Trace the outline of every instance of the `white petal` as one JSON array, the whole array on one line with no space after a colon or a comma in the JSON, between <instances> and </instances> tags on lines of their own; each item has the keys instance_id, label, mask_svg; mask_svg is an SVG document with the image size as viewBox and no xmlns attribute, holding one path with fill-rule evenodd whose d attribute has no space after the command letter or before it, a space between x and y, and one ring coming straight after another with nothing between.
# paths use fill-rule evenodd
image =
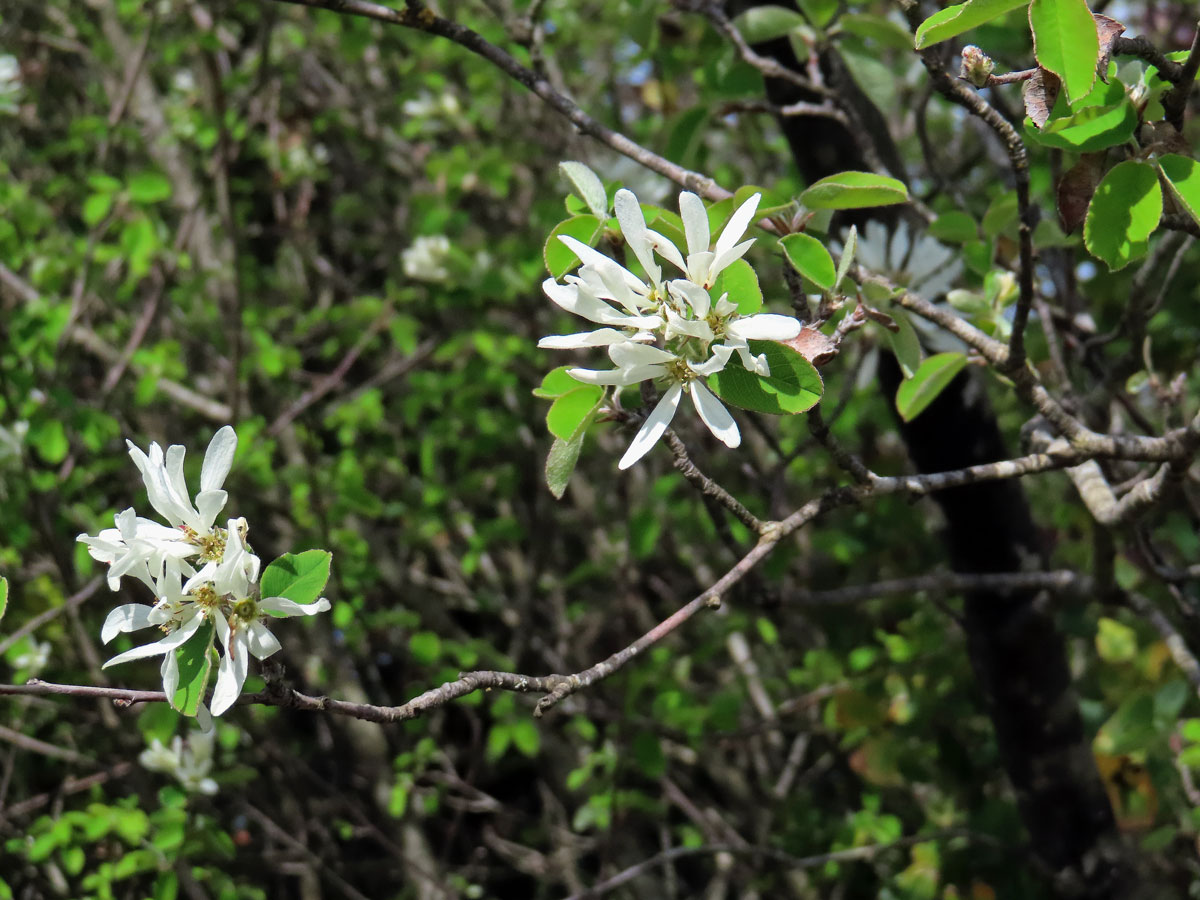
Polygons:
<instances>
[{"instance_id":1,"label":"white petal","mask_svg":"<svg viewBox=\"0 0 1200 900\"><path fill-rule=\"evenodd\" d=\"M156 642L131 649L105 662L101 668L105 668L125 662L157 655L172 651L186 642L196 632L202 620L202 616L195 615L183 623L180 628L172 632Z\"/></svg>"},{"instance_id":2,"label":"white petal","mask_svg":"<svg viewBox=\"0 0 1200 900\"><path fill-rule=\"evenodd\" d=\"M715 252L718 259L726 251L732 248L742 237L754 219L761 195L756 193L741 205L734 213L726 225L716 243Z\"/></svg>"},{"instance_id":3,"label":"white petal","mask_svg":"<svg viewBox=\"0 0 1200 900\"><path fill-rule=\"evenodd\" d=\"M653 230L647 229L646 235L653 249L662 257L677 267L682 271L686 271L686 264L678 249L673 243L663 235Z\"/></svg>"},{"instance_id":4,"label":"white petal","mask_svg":"<svg viewBox=\"0 0 1200 900\"><path fill-rule=\"evenodd\" d=\"M223 490L212 490L210 491L203 491L196 496L196 504L199 514L199 523L200 527L196 528L197 532L202 535L210 532L217 516L227 501L227 492Z\"/></svg>"},{"instance_id":5,"label":"white petal","mask_svg":"<svg viewBox=\"0 0 1200 900\"><path fill-rule=\"evenodd\" d=\"M685 191L679 194L679 205L680 215L683 221L689 254L708 251L711 239L708 216L702 200L694 193Z\"/></svg>"},{"instance_id":6,"label":"white petal","mask_svg":"<svg viewBox=\"0 0 1200 900\"><path fill-rule=\"evenodd\" d=\"M568 369L568 375L576 380L586 384L626 386L657 377L661 372L660 367L637 367L633 368L621 368L609 370L594 370L579 368Z\"/></svg>"},{"instance_id":7,"label":"white petal","mask_svg":"<svg viewBox=\"0 0 1200 900\"><path fill-rule=\"evenodd\" d=\"M247 639L250 652L257 658L261 660L265 659L282 649L278 640L262 623L255 621L248 626L248 634Z\"/></svg>"},{"instance_id":8,"label":"white petal","mask_svg":"<svg viewBox=\"0 0 1200 900\"><path fill-rule=\"evenodd\" d=\"M641 264L651 282L655 285L661 284L661 269L654 260L643 214L636 196L628 189L620 189L614 197L614 209L623 234L629 247Z\"/></svg>"},{"instance_id":9,"label":"white petal","mask_svg":"<svg viewBox=\"0 0 1200 900\"><path fill-rule=\"evenodd\" d=\"M743 256L754 243L754 239L750 239L718 253L712 263L709 272L709 279L714 280L723 270Z\"/></svg>"},{"instance_id":10,"label":"white petal","mask_svg":"<svg viewBox=\"0 0 1200 900\"><path fill-rule=\"evenodd\" d=\"M774 314L759 314L735 319L728 326L729 332L746 340L772 340L779 341L791 339L799 335L801 328L799 321L792 317Z\"/></svg>"},{"instance_id":11,"label":"white petal","mask_svg":"<svg viewBox=\"0 0 1200 900\"><path fill-rule=\"evenodd\" d=\"M715 255L712 251L703 251L688 255L687 270L688 279L702 288L711 287L710 275Z\"/></svg>"},{"instance_id":12,"label":"white petal","mask_svg":"<svg viewBox=\"0 0 1200 900\"><path fill-rule=\"evenodd\" d=\"M620 270L625 281L632 289L644 292L646 288L645 284L634 274L618 264L609 257L572 237L560 234L559 240L571 249L584 264L599 267L607 265L616 267Z\"/></svg>"},{"instance_id":13,"label":"white petal","mask_svg":"<svg viewBox=\"0 0 1200 900\"><path fill-rule=\"evenodd\" d=\"M689 368L698 374L706 377L718 373L724 369L736 348L725 345L717 345L712 348L713 356L703 364L697 365L689 362Z\"/></svg>"},{"instance_id":14,"label":"white petal","mask_svg":"<svg viewBox=\"0 0 1200 900\"><path fill-rule=\"evenodd\" d=\"M741 437L735 421L720 400L698 381L694 379L689 385L693 403L700 417L712 433L728 447L734 448L740 445Z\"/></svg>"},{"instance_id":15,"label":"white petal","mask_svg":"<svg viewBox=\"0 0 1200 900\"><path fill-rule=\"evenodd\" d=\"M604 328L589 332L585 332L562 335L552 335L540 339L537 346L542 349L575 349L598 346L602 346L629 341L631 337L623 332L610 328Z\"/></svg>"},{"instance_id":16,"label":"white petal","mask_svg":"<svg viewBox=\"0 0 1200 900\"><path fill-rule=\"evenodd\" d=\"M118 633L126 633L153 625L149 617L154 607L142 604L126 604L113 609L108 615L102 628L101 638L103 643L108 644Z\"/></svg>"},{"instance_id":17,"label":"white petal","mask_svg":"<svg viewBox=\"0 0 1200 900\"><path fill-rule=\"evenodd\" d=\"M232 465L237 445L236 433L231 425L226 425L215 433L207 449L202 469L200 487L201 491L214 491L220 489Z\"/></svg>"},{"instance_id":18,"label":"white petal","mask_svg":"<svg viewBox=\"0 0 1200 900\"><path fill-rule=\"evenodd\" d=\"M676 355L657 347L641 343L626 341L626 342L610 345L608 352L611 360L620 367L625 368L640 366L661 365L672 362L676 359Z\"/></svg>"},{"instance_id":19,"label":"white petal","mask_svg":"<svg viewBox=\"0 0 1200 900\"><path fill-rule=\"evenodd\" d=\"M669 283L668 288L669 293L679 302L686 302L691 308L696 316L702 319L707 317L711 309L711 298L708 292L703 287L690 281L682 279L677 279Z\"/></svg>"},{"instance_id":20,"label":"white petal","mask_svg":"<svg viewBox=\"0 0 1200 900\"><path fill-rule=\"evenodd\" d=\"M712 329L706 321L698 319L686 319L669 308L666 310L667 322L666 336L669 338L676 335L684 335L701 339L702 341L709 342L713 340L714 336Z\"/></svg>"},{"instance_id":21,"label":"white petal","mask_svg":"<svg viewBox=\"0 0 1200 900\"><path fill-rule=\"evenodd\" d=\"M321 598L309 604L299 604L289 599L280 597L268 597L261 600L259 604L260 609L282 617L288 617L300 615L310 616L329 610L331 605L329 599Z\"/></svg>"},{"instance_id":22,"label":"white petal","mask_svg":"<svg viewBox=\"0 0 1200 900\"><path fill-rule=\"evenodd\" d=\"M174 652L167 652L164 657L160 672L163 682L163 690L170 701L178 689L179 679L179 671L177 658Z\"/></svg>"},{"instance_id":23,"label":"white petal","mask_svg":"<svg viewBox=\"0 0 1200 900\"><path fill-rule=\"evenodd\" d=\"M226 644L226 649L220 663L217 682L211 701L211 714L217 717L232 706L242 691L248 671L250 653L248 648L244 631L238 631Z\"/></svg>"},{"instance_id":24,"label":"white petal","mask_svg":"<svg viewBox=\"0 0 1200 900\"><path fill-rule=\"evenodd\" d=\"M665 393L653 411L643 424L618 464L618 468L622 470L627 469L643 457L661 437L669 425L678 407L682 393L682 385L674 384Z\"/></svg>"}]
</instances>

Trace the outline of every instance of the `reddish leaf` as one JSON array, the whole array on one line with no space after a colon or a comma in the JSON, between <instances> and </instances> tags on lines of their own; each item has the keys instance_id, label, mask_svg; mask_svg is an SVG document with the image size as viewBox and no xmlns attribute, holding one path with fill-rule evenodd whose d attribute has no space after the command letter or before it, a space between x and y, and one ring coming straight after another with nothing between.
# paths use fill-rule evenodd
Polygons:
<instances>
[{"instance_id":1,"label":"reddish leaf","mask_svg":"<svg viewBox=\"0 0 1200 900\"><path fill-rule=\"evenodd\" d=\"M800 354L814 366L819 366L833 359L838 354L838 347L830 338L815 328L805 325L796 337L782 342Z\"/></svg>"},{"instance_id":2,"label":"reddish leaf","mask_svg":"<svg viewBox=\"0 0 1200 900\"><path fill-rule=\"evenodd\" d=\"M1058 76L1040 67L1037 72L1024 84L1023 93L1026 112L1037 128L1042 128L1048 119L1058 95L1061 85Z\"/></svg>"},{"instance_id":3,"label":"reddish leaf","mask_svg":"<svg viewBox=\"0 0 1200 900\"><path fill-rule=\"evenodd\" d=\"M1057 206L1060 224L1065 234L1069 234L1082 225L1086 217L1088 206L1103 173L1103 162L1105 153L1084 153L1075 165L1061 176L1057 188Z\"/></svg>"},{"instance_id":4,"label":"reddish leaf","mask_svg":"<svg viewBox=\"0 0 1200 900\"><path fill-rule=\"evenodd\" d=\"M1108 84L1107 73L1112 51L1112 46L1115 41L1126 30L1126 26L1114 19L1105 15L1093 14L1096 21L1096 25L1099 42L1099 54L1097 72L1098 76L1104 83Z\"/></svg>"}]
</instances>

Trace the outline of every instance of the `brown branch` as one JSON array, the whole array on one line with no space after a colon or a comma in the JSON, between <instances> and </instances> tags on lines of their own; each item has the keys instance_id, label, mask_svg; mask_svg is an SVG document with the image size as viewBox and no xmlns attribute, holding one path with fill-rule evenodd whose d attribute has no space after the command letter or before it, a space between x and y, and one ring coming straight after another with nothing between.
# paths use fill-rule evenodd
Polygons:
<instances>
[{"instance_id":1,"label":"brown branch","mask_svg":"<svg viewBox=\"0 0 1200 900\"><path fill-rule=\"evenodd\" d=\"M711 498L727 510L756 534L762 534L763 523L740 502L716 482L700 471L690 457L685 445L673 430L669 429L665 432L664 439L672 452L676 469L705 496Z\"/></svg>"},{"instance_id":2,"label":"brown branch","mask_svg":"<svg viewBox=\"0 0 1200 900\"><path fill-rule=\"evenodd\" d=\"M105 580L98 577L92 579L73 595L65 600L63 604L46 610L36 615L15 631L0 641L0 655L20 640L63 613L75 608L90 599Z\"/></svg>"},{"instance_id":3,"label":"brown branch","mask_svg":"<svg viewBox=\"0 0 1200 900\"><path fill-rule=\"evenodd\" d=\"M1200 22L1198 22L1189 53L1178 73L1178 77L1173 86L1161 99L1166 119L1177 131L1183 131L1183 119L1190 91L1200 69Z\"/></svg>"},{"instance_id":4,"label":"brown branch","mask_svg":"<svg viewBox=\"0 0 1200 900\"><path fill-rule=\"evenodd\" d=\"M979 574L949 572L894 579L867 584L820 591L797 591L790 596L803 605L820 605L853 603L891 595L925 592L960 593L975 591L987 591L1000 594L1036 590L1047 590L1079 596L1089 595L1092 585L1091 578L1069 570L1057 570L1045 572L990 573Z\"/></svg>"}]
</instances>

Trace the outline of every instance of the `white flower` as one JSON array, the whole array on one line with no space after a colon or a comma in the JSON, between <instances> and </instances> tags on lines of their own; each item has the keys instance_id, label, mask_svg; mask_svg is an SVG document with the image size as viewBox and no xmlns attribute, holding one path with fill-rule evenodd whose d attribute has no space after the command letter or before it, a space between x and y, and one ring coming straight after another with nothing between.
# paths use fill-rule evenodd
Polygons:
<instances>
[{"instance_id":1,"label":"white flower","mask_svg":"<svg viewBox=\"0 0 1200 900\"><path fill-rule=\"evenodd\" d=\"M928 235L923 236L914 243L908 224L902 221L889 238L887 228L878 222L870 221L857 241L856 257L858 262L867 269L887 276L898 283L932 300L950 290L962 272L963 265L952 250Z\"/></svg>"},{"instance_id":2,"label":"white flower","mask_svg":"<svg viewBox=\"0 0 1200 900\"><path fill-rule=\"evenodd\" d=\"M401 257L403 271L408 277L418 280L430 282L441 282L449 279L450 273L447 267L451 246L449 239L444 235L418 236L411 246L402 252Z\"/></svg>"},{"instance_id":3,"label":"white flower","mask_svg":"<svg viewBox=\"0 0 1200 900\"><path fill-rule=\"evenodd\" d=\"M746 253L754 239L738 242L755 217L760 197L756 194L739 206L712 247L707 211L698 195L688 192L680 193L680 210L688 251L686 259L671 241L647 227L637 196L625 189L618 191L613 204L627 246L646 274L646 280L593 248L567 235L559 238L583 263L577 274L566 276L564 285L549 278L543 285L544 292L558 306L604 327L587 332L547 336L538 342L544 349L606 348L615 369L570 368L568 375L587 384L622 387L649 380L662 381L665 391L618 465L627 469L655 444L671 422L686 387L699 416L713 434L731 448L740 445L740 432L726 408L699 380L721 372L735 352L747 370L766 378L770 371L765 354L753 355L748 342L754 340L784 341L799 335L801 324L793 317L769 314L743 316L724 292L714 303L710 290L720 273ZM665 280L656 255L677 267L687 277Z\"/></svg>"},{"instance_id":4,"label":"white flower","mask_svg":"<svg viewBox=\"0 0 1200 900\"><path fill-rule=\"evenodd\" d=\"M232 606L227 619L222 613L213 616L218 646L222 648L223 654L211 703L212 715L220 715L232 705L240 695L247 675L250 654L262 661L282 649L280 643L262 622L266 618L316 614L330 609L329 600L322 598L310 604L299 604L282 597L271 597L255 600L251 595L251 588L258 580L259 559L247 552L232 521L224 558L212 572L212 589Z\"/></svg>"},{"instance_id":5,"label":"white flower","mask_svg":"<svg viewBox=\"0 0 1200 900\"><path fill-rule=\"evenodd\" d=\"M114 517L116 528L104 529L95 536L81 534L76 539L86 545L93 559L110 564L107 579L111 590L118 590L120 578L127 574L137 578L154 590L153 575L169 567L175 570L191 572L191 567L185 561L199 552L197 547L181 532L148 519L138 517L130 507Z\"/></svg>"},{"instance_id":6,"label":"white flower","mask_svg":"<svg viewBox=\"0 0 1200 900\"><path fill-rule=\"evenodd\" d=\"M212 733L197 731L191 734L186 745L178 735L173 738L169 749L157 738L152 739L151 746L139 754L139 763L148 770L169 774L176 778L186 791L211 795L217 792L219 785L208 775L211 770L214 738Z\"/></svg>"},{"instance_id":7,"label":"white flower","mask_svg":"<svg viewBox=\"0 0 1200 900\"><path fill-rule=\"evenodd\" d=\"M27 648L13 659L12 663L13 669L26 671L29 677L37 677L48 665L51 647L50 642L41 642L29 637Z\"/></svg>"},{"instance_id":8,"label":"white flower","mask_svg":"<svg viewBox=\"0 0 1200 900\"><path fill-rule=\"evenodd\" d=\"M151 505L175 527L190 531L189 537L196 541L213 534L212 526L227 499L227 493L221 488L231 466L237 446L237 437L233 428L227 424L215 433L207 449L202 469L200 489L193 507L184 477L183 466L186 449L181 445L170 445L165 454L157 443L151 443L149 455L127 440L130 455L142 475Z\"/></svg>"}]
</instances>

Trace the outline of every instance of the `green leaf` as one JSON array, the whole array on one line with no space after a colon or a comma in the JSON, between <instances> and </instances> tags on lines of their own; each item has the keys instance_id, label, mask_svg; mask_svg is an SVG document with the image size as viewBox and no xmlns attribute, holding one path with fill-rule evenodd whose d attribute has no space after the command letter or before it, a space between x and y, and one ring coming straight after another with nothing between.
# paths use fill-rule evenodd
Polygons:
<instances>
[{"instance_id":1,"label":"green leaf","mask_svg":"<svg viewBox=\"0 0 1200 900\"><path fill-rule=\"evenodd\" d=\"M667 765L666 757L662 749L660 737L651 732L643 731L634 736L631 747L634 758L645 777L653 779L658 779L665 773Z\"/></svg>"},{"instance_id":2,"label":"green leaf","mask_svg":"<svg viewBox=\"0 0 1200 900\"><path fill-rule=\"evenodd\" d=\"M986 23L1011 11L1027 5L1028 0L968 0L968 2L945 8L926 19L918 28L915 36L914 47L919 50L953 37Z\"/></svg>"},{"instance_id":3,"label":"green leaf","mask_svg":"<svg viewBox=\"0 0 1200 900\"><path fill-rule=\"evenodd\" d=\"M728 293L728 299L737 305L740 315L751 315L761 309L763 301L762 294L757 275L751 265L745 259L739 259L725 269L719 274L710 291L714 300L720 298L722 294Z\"/></svg>"},{"instance_id":4,"label":"green leaf","mask_svg":"<svg viewBox=\"0 0 1200 900\"><path fill-rule=\"evenodd\" d=\"M1109 663L1126 662L1132 661L1137 655L1138 643L1135 631L1130 627L1112 618L1102 617L1098 621L1098 629L1095 641L1097 651L1100 658Z\"/></svg>"},{"instance_id":5,"label":"green leaf","mask_svg":"<svg viewBox=\"0 0 1200 900\"><path fill-rule=\"evenodd\" d=\"M966 365L967 359L965 354L957 352L946 352L929 357L920 366L911 378L901 383L896 396L896 409L905 421L910 421L927 408Z\"/></svg>"},{"instance_id":6,"label":"green leaf","mask_svg":"<svg viewBox=\"0 0 1200 900\"><path fill-rule=\"evenodd\" d=\"M568 438L556 438L548 455L545 466L545 475L548 488L556 499L561 499L578 460L586 434L587 429L594 420L605 400L607 394L602 391L600 396L587 414Z\"/></svg>"},{"instance_id":7,"label":"green leaf","mask_svg":"<svg viewBox=\"0 0 1200 900\"><path fill-rule=\"evenodd\" d=\"M845 244L838 263L835 284L840 284L847 274L854 260L857 249L857 230L855 225L851 225L850 229L845 238Z\"/></svg>"},{"instance_id":8,"label":"green leaf","mask_svg":"<svg viewBox=\"0 0 1200 900\"><path fill-rule=\"evenodd\" d=\"M819 28L825 27L832 20L840 5L839 0L797 0L798 4L812 24Z\"/></svg>"},{"instance_id":9,"label":"green leaf","mask_svg":"<svg viewBox=\"0 0 1200 900\"><path fill-rule=\"evenodd\" d=\"M803 276L824 290L830 290L837 282L837 271L832 258L825 246L819 240L805 233L794 233L785 236L778 241L789 262Z\"/></svg>"},{"instance_id":10,"label":"green leaf","mask_svg":"<svg viewBox=\"0 0 1200 900\"><path fill-rule=\"evenodd\" d=\"M887 311L895 322L899 330L894 332L889 329L884 329L887 338L905 379L913 379L921 365L922 351L919 339L904 309L897 306Z\"/></svg>"},{"instance_id":11,"label":"green leaf","mask_svg":"<svg viewBox=\"0 0 1200 900\"><path fill-rule=\"evenodd\" d=\"M774 5L765 5L752 8L734 18L733 23L746 41L750 44L754 44L784 36L793 29L807 25L805 18L797 11Z\"/></svg>"},{"instance_id":12,"label":"green leaf","mask_svg":"<svg viewBox=\"0 0 1200 900\"><path fill-rule=\"evenodd\" d=\"M533 758L537 756L540 746L540 734L536 725L532 718L524 718L513 721L509 726L509 732L512 743L520 753L528 758Z\"/></svg>"},{"instance_id":13,"label":"green leaf","mask_svg":"<svg viewBox=\"0 0 1200 900\"><path fill-rule=\"evenodd\" d=\"M820 179L802 193L801 202L810 209L852 209L890 205L907 202L908 194L906 186L897 179L865 172L847 171Z\"/></svg>"},{"instance_id":14,"label":"green leaf","mask_svg":"<svg viewBox=\"0 0 1200 900\"><path fill-rule=\"evenodd\" d=\"M1148 238L1158 225L1162 212L1162 194L1156 167L1146 162L1131 160L1115 165L1099 184L1089 206L1084 226L1084 241L1090 253L1105 262L1111 272L1118 270L1146 253Z\"/></svg>"},{"instance_id":15,"label":"green leaf","mask_svg":"<svg viewBox=\"0 0 1200 900\"><path fill-rule=\"evenodd\" d=\"M417 632L410 636L408 644L411 656L416 663L424 665L434 665L441 657L441 640L437 633L429 631Z\"/></svg>"},{"instance_id":16,"label":"green leaf","mask_svg":"<svg viewBox=\"0 0 1200 900\"><path fill-rule=\"evenodd\" d=\"M1025 132L1034 142L1047 146L1084 152L1093 152L1122 144L1130 140L1138 124L1138 115L1127 95L1124 87L1110 67L1109 83L1098 82L1092 91L1069 108L1064 97L1060 95L1049 114L1050 118L1040 131L1027 116L1025 122Z\"/></svg>"},{"instance_id":17,"label":"green leaf","mask_svg":"<svg viewBox=\"0 0 1200 900\"><path fill-rule=\"evenodd\" d=\"M570 367L565 365L556 368L547 373L544 377L541 385L532 391L534 396L544 399L555 399L580 388L582 384L568 374Z\"/></svg>"},{"instance_id":18,"label":"green leaf","mask_svg":"<svg viewBox=\"0 0 1200 900\"><path fill-rule=\"evenodd\" d=\"M569 440L580 425L589 418L598 401L605 393L604 388L596 385L586 385L576 382L578 389L566 393L555 399L547 414L547 426L551 434L560 439Z\"/></svg>"},{"instance_id":19,"label":"green leaf","mask_svg":"<svg viewBox=\"0 0 1200 900\"><path fill-rule=\"evenodd\" d=\"M809 410L820 400L824 387L820 375L810 362L799 353L780 343L764 341L750 341L750 349L753 354L765 353L771 374L764 378L744 368L738 356L732 357L724 370L708 379L708 385L720 398L728 403L745 409L777 415L795 414Z\"/></svg>"},{"instance_id":20,"label":"green leaf","mask_svg":"<svg viewBox=\"0 0 1200 900\"><path fill-rule=\"evenodd\" d=\"M0 576L0 620L2 620L7 606L9 590L8 580L3 576Z\"/></svg>"},{"instance_id":21,"label":"green leaf","mask_svg":"<svg viewBox=\"0 0 1200 900\"><path fill-rule=\"evenodd\" d=\"M543 257L547 270L553 278L559 279L580 263L576 255L558 238L563 235L573 237L588 245L592 245L602 225L602 220L593 215L581 215L572 217L559 223L550 233L545 245Z\"/></svg>"},{"instance_id":22,"label":"green leaf","mask_svg":"<svg viewBox=\"0 0 1200 900\"><path fill-rule=\"evenodd\" d=\"M58 465L64 461L70 449L69 442L63 423L56 419L47 419L36 424L31 428L28 440L42 460L51 465Z\"/></svg>"},{"instance_id":23,"label":"green leaf","mask_svg":"<svg viewBox=\"0 0 1200 900\"><path fill-rule=\"evenodd\" d=\"M1196 222L1200 224L1200 165L1193 159L1175 154L1166 154L1157 161L1175 200Z\"/></svg>"},{"instance_id":24,"label":"green leaf","mask_svg":"<svg viewBox=\"0 0 1200 900\"><path fill-rule=\"evenodd\" d=\"M199 629L193 637L175 651L179 672L179 680L177 689L169 700L172 707L187 717L195 717L199 706L203 700L212 668L212 647L214 627L209 621Z\"/></svg>"},{"instance_id":25,"label":"green leaf","mask_svg":"<svg viewBox=\"0 0 1200 900\"><path fill-rule=\"evenodd\" d=\"M907 52L913 47L913 35L908 29L883 16L858 13L847 13L838 18L838 27L847 32L876 42L883 46Z\"/></svg>"},{"instance_id":26,"label":"green leaf","mask_svg":"<svg viewBox=\"0 0 1200 900\"><path fill-rule=\"evenodd\" d=\"M961 244L978 240L979 235L977 226L973 218L965 212L957 211L951 211L940 215L929 227L929 234L940 241L947 243Z\"/></svg>"},{"instance_id":27,"label":"green leaf","mask_svg":"<svg viewBox=\"0 0 1200 900\"><path fill-rule=\"evenodd\" d=\"M107 216L113 204L114 195L110 193L97 193L89 196L85 201L82 208L82 219L89 226L95 226Z\"/></svg>"},{"instance_id":28,"label":"green leaf","mask_svg":"<svg viewBox=\"0 0 1200 900\"><path fill-rule=\"evenodd\" d=\"M1086 0L1033 0L1029 9L1029 20L1033 35L1035 55L1040 66L1057 75L1062 82L1068 104L1075 102L1091 91L1095 81L1100 49L1095 19L1088 7Z\"/></svg>"},{"instance_id":29,"label":"green leaf","mask_svg":"<svg viewBox=\"0 0 1200 900\"><path fill-rule=\"evenodd\" d=\"M172 192L171 184L165 176L156 172L142 172L132 177L127 185L130 199L137 203L148 204L160 202L170 197Z\"/></svg>"},{"instance_id":30,"label":"green leaf","mask_svg":"<svg viewBox=\"0 0 1200 900\"><path fill-rule=\"evenodd\" d=\"M603 184L599 177L587 166L583 163L571 161L564 161L559 163L559 169L571 182L592 213L599 219L606 219L608 215L608 204L607 195Z\"/></svg>"},{"instance_id":31,"label":"green leaf","mask_svg":"<svg viewBox=\"0 0 1200 900\"><path fill-rule=\"evenodd\" d=\"M284 554L269 565L262 575L260 585L261 597L283 597L301 605L310 603L318 599L329 578L332 554L325 550L313 549L297 554Z\"/></svg>"}]
</instances>

